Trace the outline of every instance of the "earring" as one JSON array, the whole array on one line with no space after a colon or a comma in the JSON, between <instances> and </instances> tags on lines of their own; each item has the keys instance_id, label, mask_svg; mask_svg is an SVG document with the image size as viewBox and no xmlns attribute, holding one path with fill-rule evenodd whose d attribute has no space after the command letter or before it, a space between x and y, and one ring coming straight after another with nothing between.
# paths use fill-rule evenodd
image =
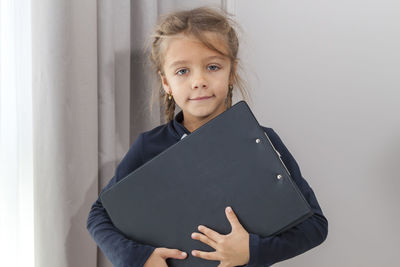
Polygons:
<instances>
[{"instance_id":1,"label":"earring","mask_svg":"<svg viewBox=\"0 0 400 267\"><path fill-rule=\"evenodd\" d=\"M172 93L168 93L168 99L171 100L172 100Z\"/></svg>"},{"instance_id":2,"label":"earring","mask_svg":"<svg viewBox=\"0 0 400 267\"><path fill-rule=\"evenodd\" d=\"M233 90L233 85L231 84L229 84L229 88L228 86L229 90Z\"/></svg>"}]
</instances>

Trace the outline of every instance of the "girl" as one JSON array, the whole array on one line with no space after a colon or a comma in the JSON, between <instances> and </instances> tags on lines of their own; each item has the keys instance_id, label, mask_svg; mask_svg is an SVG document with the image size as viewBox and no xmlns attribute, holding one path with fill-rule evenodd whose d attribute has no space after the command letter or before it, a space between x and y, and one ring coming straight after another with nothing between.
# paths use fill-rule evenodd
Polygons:
<instances>
[{"instance_id":1,"label":"girl","mask_svg":"<svg viewBox=\"0 0 400 267\"><path fill-rule=\"evenodd\" d=\"M154 64L160 79L160 95L165 101L167 123L140 134L118 166L114 176L106 187L102 191L110 187L143 164L207 122L231 107L233 87L238 86L244 98L245 92L241 85L241 80L236 71L238 60L238 40L231 21L221 12L207 8L199 8L191 10L172 13L165 17L157 27L152 45L151 60ZM194 251L188 252L195 257L220 262L219 266L268 266L303 253L322 243L327 237L328 223L321 210L313 191L301 174L300 170L295 160L272 128L262 127L275 147L279 152L292 177L312 208L314 215L301 223L278 235L263 238L253 233L249 233L240 223L233 210L227 206L226 216L232 227L231 233L223 235L205 226L198 225L199 232L193 233L191 237L214 248L214 252ZM154 267L167 266L166 259L171 258L185 260L187 253L174 248L157 248L128 239L114 227L99 198L92 206L87 221L87 228L93 238L108 259L116 266L135 266ZM182 110L174 117L175 104Z\"/></svg>"}]
</instances>

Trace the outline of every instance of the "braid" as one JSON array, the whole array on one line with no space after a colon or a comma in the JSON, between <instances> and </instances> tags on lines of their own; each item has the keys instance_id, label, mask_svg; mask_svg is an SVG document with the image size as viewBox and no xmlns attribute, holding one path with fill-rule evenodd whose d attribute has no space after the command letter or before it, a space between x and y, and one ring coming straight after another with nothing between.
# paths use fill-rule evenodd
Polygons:
<instances>
[{"instance_id":1,"label":"braid","mask_svg":"<svg viewBox=\"0 0 400 267\"><path fill-rule=\"evenodd\" d=\"M228 108L229 108L233 105L232 104L233 88L231 84L228 89L228 92L227 97L225 102L227 107Z\"/></svg>"},{"instance_id":2,"label":"braid","mask_svg":"<svg viewBox=\"0 0 400 267\"><path fill-rule=\"evenodd\" d=\"M165 114L165 118L167 122L168 122L174 119L175 107L175 102L173 98L170 101L168 98L169 95L167 94L165 94L164 98Z\"/></svg>"}]
</instances>

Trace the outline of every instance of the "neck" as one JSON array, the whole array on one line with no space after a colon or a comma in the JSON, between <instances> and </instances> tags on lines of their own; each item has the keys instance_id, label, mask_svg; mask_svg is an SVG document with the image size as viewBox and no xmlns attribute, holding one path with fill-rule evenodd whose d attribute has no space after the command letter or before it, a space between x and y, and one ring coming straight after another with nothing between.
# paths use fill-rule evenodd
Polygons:
<instances>
[{"instance_id":1,"label":"neck","mask_svg":"<svg viewBox=\"0 0 400 267\"><path fill-rule=\"evenodd\" d=\"M194 131L203 125L211 119L205 119L207 118L195 121L189 121L186 119L182 122L183 126L190 132L192 132Z\"/></svg>"},{"instance_id":2,"label":"neck","mask_svg":"<svg viewBox=\"0 0 400 267\"><path fill-rule=\"evenodd\" d=\"M210 114L209 116L205 117L194 117L187 114L184 114L182 124L186 129L192 133L194 131L209 121L216 117L220 114L224 112L227 109L225 108L223 109L222 109L218 112L214 114Z\"/></svg>"}]
</instances>

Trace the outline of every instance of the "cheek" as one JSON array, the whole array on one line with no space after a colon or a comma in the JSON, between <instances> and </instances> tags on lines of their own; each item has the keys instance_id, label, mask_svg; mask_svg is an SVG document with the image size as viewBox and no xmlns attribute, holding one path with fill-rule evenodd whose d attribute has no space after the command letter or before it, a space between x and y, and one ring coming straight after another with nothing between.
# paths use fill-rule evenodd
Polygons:
<instances>
[{"instance_id":1,"label":"cheek","mask_svg":"<svg viewBox=\"0 0 400 267\"><path fill-rule=\"evenodd\" d=\"M226 95L228 91L229 81L229 76L228 76L224 74L219 77L215 80L217 81L215 85L216 85L215 87L217 90L219 95Z\"/></svg>"},{"instance_id":2,"label":"cheek","mask_svg":"<svg viewBox=\"0 0 400 267\"><path fill-rule=\"evenodd\" d=\"M186 90L187 86L188 86L186 81L183 79L179 79L179 76L178 78L172 79L171 80L169 84L175 98L176 102L181 102L187 101L189 90Z\"/></svg>"},{"instance_id":3,"label":"cheek","mask_svg":"<svg viewBox=\"0 0 400 267\"><path fill-rule=\"evenodd\" d=\"M181 87L182 87L182 80L175 77L171 77L169 80L169 85L170 89L174 92L172 93L176 93L178 91L182 91L178 89Z\"/></svg>"}]
</instances>

